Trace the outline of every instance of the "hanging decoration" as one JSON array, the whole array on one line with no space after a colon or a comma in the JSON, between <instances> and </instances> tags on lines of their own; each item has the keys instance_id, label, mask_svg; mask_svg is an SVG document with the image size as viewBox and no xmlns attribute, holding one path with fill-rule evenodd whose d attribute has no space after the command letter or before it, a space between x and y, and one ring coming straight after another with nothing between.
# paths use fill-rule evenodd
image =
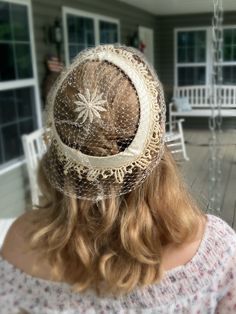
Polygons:
<instances>
[{"instance_id":1,"label":"hanging decoration","mask_svg":"<svg viewBox=\"0 0 236 314\"><path fill-rule=\"evenodd\" d=\"M214 14L212 20L212 73L210 101L212 113L209 119L209 127L210 131L209 150L209 198L208 211L220 215L221 210L222 192L221 179L222 181L222 153L221 144L222 122L221 110L222 102L222 89L223 77L222 72L223 50L223 7L222 0L213 0L214 10Z\"/></svg>"}]
</instances>

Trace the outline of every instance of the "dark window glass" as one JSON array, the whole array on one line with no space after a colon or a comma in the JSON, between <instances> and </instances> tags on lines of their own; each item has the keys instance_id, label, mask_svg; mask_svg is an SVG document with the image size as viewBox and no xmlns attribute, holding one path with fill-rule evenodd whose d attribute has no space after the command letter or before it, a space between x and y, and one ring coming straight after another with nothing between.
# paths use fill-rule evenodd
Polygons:
<instances>
[{"instance_id":1,"label":"dark window glass","mask_svg":"<svg viewBox=\"0 0 236 314\"><path fill-rule=\"evenodd\" d=\"M102 21L99 22L100 34L100 43L102 44L117 43L118 41L118 27L116 23Z\"/></svg>"},{"instance_id":2,"label":"dark window glass","mask_svg":"<svg viewBox=\"0 0 236 314\"><path fill-rule=\"evenodd\" d=\"M194 44L194 32L192 31L185 31L181 32L178 32L178 46L180 47L193 46Z\"/></svg>"},{"instance_id":3,"label":"dark window glass","mask_svg":"<svg viewBox=\"0 0 236 314\"><path fill-rule=\"evenodd\" d=\"M186 62L191 63L193 63L195 60L195 51L194 47L188 47L186 50L187 54L186 55Z\"/></svg>"},{"instance_id":4,"label":"dark window glass","mask_svg":"<svg viewBox=\"0 0 236 314\"><path fill-rule=\"evenodd\" d=\"M18 114L19 119L32 117L35 113L33 109L35 108L34 101L34 94L32 88L26 88L22 89L18 89L15 91L16 95L16 102Z\"/></svg>"},{"instance_id":5,"label":"dark window glass","mask_svg":"<svg viewBox=\"0 0 236 314\"><path fill-rule=\"evenodd\" d=\"M91 30L91 32L87 32L87 41L89 47L90 45L90 47L95 45L95 41L94 34Z\"/></svg>"},{"instance_id":6,"label":"dark window glass","mask_svg":"<svg viewBox=\"0 0 236 314\"><path fill-rule=\"evenodd\" d=\"M182 63L185 62L186 58L186 49L183 47L179 47L178 50L178 62Z\"/></svg>"},{"instance_id":7,"label":"dark window glass","mask_svg":"<svg viewBox=\"0 0 236 314\"><path fill-rule=\"evenodd\" d=\"M20 155L20 144L21 146L18 130L17 124L13 124L8 126L2 127L2 131L3 147L4 151L5 161L8 161L17 157Z\"/></svg>"},{"instance_id":8,"label":"dark window glass","mask_svg":"<svg viewBox=\"0 0 236 314\"><path fill-rule=\"evenodd\" d=\"M233 60L236 61L236 46L234 46L233 51Z\"/></svg>"},{"instance_id":9,"label":"dark window glass","mask_svg":"<svg viewBox=\"0 0 236 314\"><path fill-rule=\"evenodd\" d=\"M79 17L75 17L71 15L68 15L67 19L68 27L68 35L69 43L84 44L90 45L94 46L95 44L94 31L94 23L93 19L89 18Z\"/></svg>"},{"instance_id":10,"label":"dark window glass","mask_svg":"<svg viewBox=\"0 0 236 314\"><path fill-rule=\"evenodd\" d=\"M236 29L225 29L223 32L223 60L226 61L236 61Z\"/></svg>"},{"instance_id":11,"label":"dark window glass","mask_svg":"<svg viewBox=\"0 0 236 314\"><path fill-rule=\"evenodd\" d=\"M223 84L226 85L235 85L236 83L236 66L223 66Z\"/></svg>"},{"instance_id":12,"label":"dark window glass","mask_svg":"<svg viewBox=\"0 0 236 314\"><path fill-rule=\"evenodd\" d=\"M32 69L31 51L29 33L28 17L27 6L25 5L10 3L4 3L0 2L0 51L1 55L0 62L0 81L7 81L27 78L31 78L33 76Z\"/></svg>"},{"instance_id":13,"label":"dark window glass","mask_svg":"<svg viewBox=\"0 0 236 314\"><path fill-rule=\"evenodd\" d=\"M3 40L11 40L12 38L12 33L10 19L10 5L11 4L7 3L0 2L0 41Z\"/></svg>"},{"instance_id":14,"label":"dark window glass","mask_svg":"<svg viewBox=\"0 0 236 314\"><path fill-rule=\"evenodd\" d=\"M93 19L89 18L78 17L76 18L77 22L77 43L80 44L84 43L88 46L87 47L96 45L95 44L94 31L94 23Z\"/></svg>"},{"instance_id":15,"label":"dark window glass","mask_svg":"<svg viewBox=\"0 0 236 314\"><path fill-rule=\"evenodd\" d=\"M32 77L33 75L32 69L31 54L30 44L16 44L15 46L16 56L17 74L19 79L28 78Z\"/></svg>"},{"instance_id":16,"label":"dark window glass","mask_svg":"<svg viewBox=\"0 0 236 314\"><path fill-rule=\"evenodd\" d=\"M179 67L178 70L178 86L183 86L200 85L204 85L205 83L206 71L205 67Z\"/></svg>"},{"instance_id":17,"label":"dark window glass","mask_svg":"<svg viewBox=\"0 0 236 314\"><path fill-rule=\"evenodd\" d=\"M201 46L197 47L196 48L195 61L198 62L205 62L206 58L206 48Z\"/></svg>"},{"instance_id":18,"label":"dark window glass","mask_svg":"<svg viewBox=\"0 0 236 314\"><path fill-rule=\"evenodd\" d=\"M20 135L28 134L32 132L34 129L34 121L31 119L21 122L20 123Z\"/></svg>"},{"instance_id":19,"label":"dark window glass","mask_svg":"<svg viewBox=\"0 0 236 314\"><path fill-rule=\"evenodd\" d=\"M232 51L231 46L226 46L225 44L223 51L224 62L225 61L231 61L232 59Z\"/></svg>"},{"instance_id":20,"label":"dark window glass","mask_svg":"<svg viewBox=\"0 0 236 314\"><path fill-rule=\"evenodd\" d=\"M69 51L69 55L70 61L82 50L86 48L95 46L95 41L94 22L92 18L78 17L72 15L68 15L67 17L68 29Z\"/></svg>"},{"instance_id":21,"label":"dark window glass","mask_svg":"<svg viewBox=\"0 0 236 314\"><path fill-rule=\"evenodd\" d=\"M17 119L17 115L15 103L15 96L13 91L12 90L8 90L0 93L0 123L1 125L4 124L14 121Z\"/></svg>"},{"instance_id":22,"label":"dark window glass","mask_svg":"<svg viewBox=\"0 0 236 314\"><path fill-rule=\"evenodd\" d=\"M2 163L10 160L14 158L18 157L22 154L22 150L21 135L23 134L32 132L36 127L36 119L34 97L34 87L27 87L13 90L5 91L0 91L0 137L2 140L1 152L2 158Z\"/></svg>"},{"instance_id":23,"label":"dark window glass","mask_svg":"<svg viewBox=\"0 0 236 314\"><path fill-rule=\"evenodd\" d=\"M232 40L234 45L236 45L236 29L233 29L233 31L232 38L233 36Z\"/></svg>"},{"instance_id":24,"label":"dark window glass","mask_svg":"<svg viewBox=\"0 0 236 314\"><path fill-rule=\"evenodd\" d=\"M204 31L198 31L196 32L195 33L195 45L198 46L203 46L203 48L206 44L206 32Z\"/></svg>"},{"instance_id":25,"label":"dark window glass","mask_svg":"<svg viewBox=\"0 0 236 314\"><path fill-rule=\"evenodd\" d=\"M76 43L85 43L86 41L85 34L86 36L86 22L85 18L76 17L75 24L76 22Z\"/></svg>"},{"instance_id":26,"label":"dark window glass","mask_svg":"<svg viewBox=\"0 0 236 314\"><path fill-rule=\"evenodd\" d=\"M76 18L74 16L68 15L67 17L68 33L68 39L70 43L76 43L77 39L76 30Z\"/></svg>"},{"instance_id":27,"label":"dark window glass","mask_svg":"<svg viewBox=\"0 0 236 314\"><path fill-rule=\"evenodd\" d=\"M11 16L12 26L13 30L14 40L21 41L30 41L29 34L28 15L27 8L26 6L14 4L11 4Z\"/></svg>"},{"instance_id":28,"label":"dark window glass","mask_svg":"<svg viewBox=\"0 0 236 314\"><path fill-rule=\"evenodd\" d=\"M230 29L226 29L223 31L224 41L224 45L232 45L233 41L232 34L233 36L232 30Z\"/></svg>"},{"instance_id":29,"label":"dark window glass","mask_svg":"<svg viewBox=\"0 0 236 314\"><path fill-rule=\"evenodd\" d=\"M178 32L178 62L181 63L186 63L205 62L206 60L206 31L184 31L182 32Z\"/></svg>"},{"instance_id":30,"label":"dark window glass","mask_svg":"<svg viewBox=\"0 0 236 314\"><path fill-rule=\"evenodd\" d=\"M12 44L2 43L0 41L0 51L1 55L0 60L0 81L5 81L12 80L16 79L15 69L14 62L13 45Z\"/></svg>"}]
</instances>

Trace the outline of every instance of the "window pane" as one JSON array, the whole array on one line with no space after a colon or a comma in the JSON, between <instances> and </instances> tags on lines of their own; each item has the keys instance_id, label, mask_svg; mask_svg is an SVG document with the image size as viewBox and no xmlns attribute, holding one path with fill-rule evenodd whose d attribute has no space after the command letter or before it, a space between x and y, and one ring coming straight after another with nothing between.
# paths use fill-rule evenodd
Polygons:
<instances>
[{"instance_id":1,"label":"window pane","mask_svg":"<svg viewBox=\"0 0 236 314\"><path fill-rule=\"evenodd\" d=\"M32 87L27 87L13 90L5 91L0 92L0 137L2 137L3 150L2 154L3 158L2 162L5 162L17 157L18 157L22 154L21 139L21 135L25 133L29 133L35 129L36 125L35 103L34 88Z\"/></svg>"},{"instance_id":2,"label":"window pane","mask_svg":"<svg viewBox=\"0 0 236 314\"><path fill-rule=\"evenodd\" d=\"M223 55L224 61L231 61L232 59L232 50L231 46L226 46L225 44L223 51Z\"/></svg>"},{"instance_id":3,"label":"window pane","mask_svg":"<svg viewBox=\"0 0 236 314\"><path fill-rule=\"evenodd\" d=\"M1 54L0 63L0 81L14 80L16 78L15 73L14 63L13 46L12 44L6 44L0 43L0 50Z\"/></svg>"},{"instance_id":4,"label":"window pane","mask_svg":"<svg viewBox=\"0 0 236 314\"><path fill-rule=\"evenodd\" d=\"M236 66L223 66L223 84L226 85L235 85L236 83Z\"/></svg>"},{"instance_id":5,"label":"window pane","mask_svg":"<svg viewBox=\"0 0 236 314\"><path fill-rule=\"evenodd\" d=\"M82 32L82 28L84 28L84 33L85 43L86 41L88 48L89 46L93 46L95 45L94 30L94 21L92 19L84 18L79 18L79 30L78 34L80 34Z\"/></svg>"},{"instance_id":6,"label":"window pane","mask_svg":"<svg viewBox=\"0 0 236 314\"><path fill-rule=\"evenodd\" d=\"M30 119L25 121L24 121L20 123L20 135L28 134L32 132L34 129L34 123L32 119Z\"/></svg>"},{"instance_id":7,"label":"window pane","mask_svg":"<svg viewBox=\"0 0 236 314\"><path fill-rule=\"evenodd\" d=\"M233 29L233 35L232 33L233 40L233 44L236 45L236 29Z\"/></svg>"},{"instance_id":8,"label":"window pane","mask_svg":"<svg viewBox=\"0 0 236 314\"><path fill-rule=\"evenodd\" d=\"M11 122L16 120L17 116L16 108L15 103L15 98L14 94L12 90L8 91L6 91L0 92L0 121L1 125L7 123Z\"/></svg>"},{"instance_id":9,"label":"window pane","mask_svg":"<svg viewBox=\"0 0 236 314\"><path fill-rule=\"evenodd\" d=\"M34 97L34 93L32 88L24 88L22 89L18 89L15 91L16 97L16 103L18 115L19 119L32 117L33 116L35 115L34 109L35 107Z\"/></svg>"},{"instance_id":10,"label":"window pane","mask_svg":"<svg viewBox=\"0 0 236 314\"><path fill-rule=\"evenodd\" d=\"M235 54L236 46L236 29L227 29L223 31L224 40L223 38L223 60L226 61L236 61L236 52Z\"/></svg>"},{"instance_id":11,"label":"window pane","mask_svg":"<svg viewBox=\"0 0 236 314\"><path fill-rule=\"evenodd\" d=\"M197 47L195 51L195 61L198 62L205 62L206 58L206 49L207 48L203 47L199 46L201 47Z\"/></svg>"},{"instance_id":12,"label":"window pane","mask_svg":"<svg viewBox=\"0 0 236 314\"><path fill-rule=\"evenodd\" d=\"M28 18L27 7L22 5L12 4L11 5L11 16L12 26L13 28L14 40L25 41L29 41L29 31Z\"/></svg>"},{"instance_id":13,"label":"window pane","mask_svg":"<svg viewBox=\"0 0 236 314\"><path fill-rule=\"evenodd\" d=\"M76 34L75 34L76 36L75 35L76 40L75 42L78 43L85 43L86 39L85 40L86 26L86 22L85 18L77 17L75 19L76 30L75 28L76 32Z\"/></svg>"},{"instance_id":14,"label":"window pane","mask_svg":"<svg viewBox=\"0 0 236 314\"><path fill-rule=\"evenodd\" d=\"M235 45L232 50L233 56L233 60L236 61L236 45Z\"/></svg>"},{"instance_id":15,"label":"window pane","mask_svg":"<svg viewBox=\"0 0 236 314\"><path fill-rule=\"evenodd\" d=\"M69 46L69 55L70 61L82 50L86 48L95 46L94 20L91 18L80 17L71 15L67 15L68 34Z\"/></svg>"},{"instance_id":16,"label":"window pane","mask_svg":"<svg viewBox=\"0 0 236 314\"><path fill-rule=\"evenodd\" d=\"M206 32L204 31L196 31L195 34L195 45L199 46L203 46L204 47L206 43Z\"/></svg>"},{"instance_id":17,"label":"window pane","mask_svg":"<svg viewBox=\"0 0 236 314\"><path fill-rule=\"evenodd\" d=\"M178 62L181 63L188 63L205 62L206 60L206 31L181 31L183 32L178 32Z\"/></svg>"},{"instance_id":18,"label":"window pane","mask_svg":"<svg viewBox=\"0 0 236 314\"><path fill-rule=\"evenodd\" d=\"M31 54L30 44L16 44L15 47L16 54L16 58L17 70L18 78L22 79L25 78L31 78L33 75L32 69Z\"/></svg>"},{"instance_id":19,"label":"window pane","mask_svg":"<svg viewBox=\"0 0 236 314\"><path fill-rule=\"evenodd\" d=\"M193 47L188 47L186 50L187 55L186 60L186 62L191 63L193 63L195 58L195 54L194 49Z\"/></svg>"},{"instance_id":20,"label":"window pane","mask_svg":"<svg viewBox=\"0 0 236 314\"><path fill-rule=\"evenodd\" d=\"M179 67L178 70L178 86L182 86L201 85L205 85L206 71L205 67Z\"/></svg>"},{"instance_id":21,"label":"window pane","mask_svg":"<svg viewBox=\"0 0 236 314\"><path fill-rule=\"evenodd\" d=\"M223 31L224 41L224 45L230 45L234 42L233 41L232 35L233 37L232 29L227 29Z\"/></svg>"},{"instance_id":22,"label":"window pane","mask_svg":"<svg viewBox=\"0 0 236 314\"><path fill-rule=\"evenodd\" d=\"M12 38L11 26L10 19L10 7L9 3L4 3L0 2L0 41L3 40L11 40Z\"/></svg>"},{"instance_id":23,"label":"window pane","mask_svg":"<svg viewBox=\"0 0 236 314\"><path fill-rule=\"evenodd\" d=\"M31 50L29 34L28 16L27 7L26 5L16 4L11 3L9 4L5 3L5 4L0 3L0 50L1 54L0 69L0 81L7 81L19 79L30 78L33 76L32 69Z\"/></svg>"},{"instance_id":24,"label":"window pane","mask_svg":"<svg viewBox=\"0 0 236 314\"><path fill-rule=\"evenodd\" d=\"M186 49L185 47L179 47L178 50L178 60L180 63L187 62Z\"/></svg>"},{"instance_id":25,"label":"window pane","mask_svg":"<svg viewBox=\"0 0 236 314\"><path fill-rule=\"evenodd\" d=\"M194 33L193 31L189 32L191 31L184 31L182 32L178 32L178 45L179 47L183 46L185 47L189 46L193 46L194 44Z\"/></svg>"},{"instance_id":26,"label":"window pane","mask_svg":"<svg viewBox=\"0 0 236 314\"><path fill-rule=\"evenodd\" d=\"M118 41L118 25L115 23L114 23L102 21L99 22L100 38L100 43L102 44L117 43Z\"/></svg>"},{"instance_id":27,"label":"window pane","mask_svg":"<svg viewBox=\"0 0 236 314\"><path fill-rule=\"evenodd\" d=\"M20 148L21 144L19 135L18 130L17 124L13 124L5 127L2 127L3 151L4 149L5 162L15 158L19 156L20 154Z\"/></svg>"},{"instance_id":28,"label":"window pane","mask_svg":"<svg viewBox=\"0 0 236 314\"><path fill-rule=\"evenodd\" d=\"M94 31L94 22L92 18L77 17L70 15L67 16L68 30L68 35L69 43L72 43L83 44L87 47L96 45L95 44Z\"/></svg>"},{"instance_id":29,"label":"window pane","mask_svg":"<svg viewBox=\"0 0 236 314\"><path fill-rule=\"evenodd\" d=\"M187 33L185 32L178 32L178 47L185 47L187 42Z\"/></svg>"},{"instance_id":30,"label":"window pane","mask_svg":"<svg viewBox=\"0 0 236 314\"><path fill-rule=\"evenodd\" d=\"M74 43L75 42L76 44L77 40L76 23L76 18L74 16L70 15L68 15L67 18L68 35L68 39L70 43Z\"/></svg>"}]
</instances>

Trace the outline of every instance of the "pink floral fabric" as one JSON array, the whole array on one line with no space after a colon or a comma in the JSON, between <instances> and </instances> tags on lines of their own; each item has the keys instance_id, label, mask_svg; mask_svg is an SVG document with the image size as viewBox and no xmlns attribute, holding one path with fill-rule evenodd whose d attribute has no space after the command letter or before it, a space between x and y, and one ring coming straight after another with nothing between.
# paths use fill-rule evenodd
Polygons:
<instances>
[{"instance_id":1,"label":"pink floral fabric","mask_svg":"<svg viewBox=\"0 0 236 314\"><path fill-rule=\"evenodd\" d=\"M208 221L202 242L195 256L186 264L167 271L162 281L158 284L148 286L142 289L137 289L128 295L120 297L99 297L92 291L81 294L73 293L69 285L53 282L32 277L24 273L0 257L0 314L27 314L45 314L110 313L157 313L170 314L174 313L209 314L227 314L236 313L236 234L222 219L208 214Z\"/></svg>"}]
</instances>

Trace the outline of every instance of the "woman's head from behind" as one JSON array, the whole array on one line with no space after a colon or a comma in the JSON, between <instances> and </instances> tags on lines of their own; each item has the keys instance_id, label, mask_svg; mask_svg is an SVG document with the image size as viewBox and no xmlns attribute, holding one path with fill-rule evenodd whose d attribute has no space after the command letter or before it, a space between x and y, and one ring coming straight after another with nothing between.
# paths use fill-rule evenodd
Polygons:
<instances>
[{"instance_id":1,"label":"woman's head from behind","mask_svg":"<svg viewBox=\"0 0 236 314\"><path fill-rule=\"evenodd\" d=\"M32 243L43 255L48 257L57 277L74 285L77 290L106 287L110 292L128 292L140 285L150 284L160 279L161 271L162 247L170 242L181 243L190 236L197 212L181 182L174 162L171 155L164 147L165 112L162 88L154 72L140 54L134 50L125 47L101 46L82 53L67 71L62 74L48 98L48 149L40 166L39 176L41 187L47 203L35 215L35 229Z\"/></svg>"},{"instance_id":2,"label":"woman's head from behind","mask_svg":"<svg viewBox=\"0 0 236 314\"><path fill-rule=\"evenodd\" d=\"M127 193L141 184L159 161L163 152L165 121L165 109L162 88L154 72L150 67L136 51L123 47L101 46L90 50L79 55L68 70L63 73L48 98L48 126L51 135L49 148L45 158L45 166L49 181L66 195L81 199L98 200Z\"/></svg>"}]
</instances>

